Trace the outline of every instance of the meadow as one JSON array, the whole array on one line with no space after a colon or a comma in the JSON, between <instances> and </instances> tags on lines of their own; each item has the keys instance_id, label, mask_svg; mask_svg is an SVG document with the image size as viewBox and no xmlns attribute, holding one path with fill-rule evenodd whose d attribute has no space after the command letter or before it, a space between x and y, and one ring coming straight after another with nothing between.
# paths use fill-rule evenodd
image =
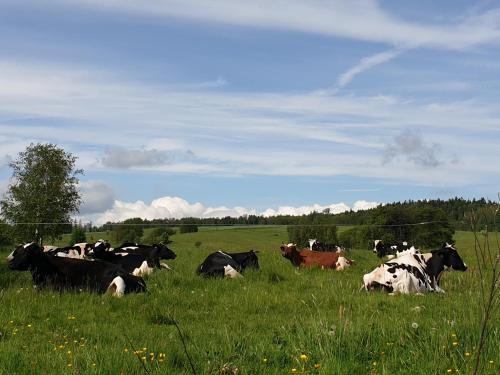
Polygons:
<instances>
[{"instance_id":1,"label":"meadow","mask_svg":"<svg viewBox=\"0 0 500 375\"><path fill-rule=\"evenodd\" d=\"M480 296L472 232L457 232L455 236L458 251L470 268L464 273L450 272L442 277L443 294L389 296L384 293L367 293L360 290L363 275L379 264L377 257L368 250L351 250L348 256L356 261L356 265L344 272L317 269L297 270L280 255L279 246L287 238L285 226L246 228L205 228L196 233L176 234L170 247L178 254L177 259L168 261L174 270L156 272L147 279L148 293L127 296L120 299L83 292L61 293L34 290L29 273L9 271L4 258L12 249L3 249L0 254L0 374L191 374L192 370L175 323L180 328L188 352L197 374L429 374L470 373L479 336L480 316ZM244 251L251 249L258 250L261 270L246 273L243 279L209 280L198 277L194 270L210 252L217 250ZM494 328L484 349L482 374L500 374L499 358L498 315L491 322Z\"/></svg>"}]
</instances>

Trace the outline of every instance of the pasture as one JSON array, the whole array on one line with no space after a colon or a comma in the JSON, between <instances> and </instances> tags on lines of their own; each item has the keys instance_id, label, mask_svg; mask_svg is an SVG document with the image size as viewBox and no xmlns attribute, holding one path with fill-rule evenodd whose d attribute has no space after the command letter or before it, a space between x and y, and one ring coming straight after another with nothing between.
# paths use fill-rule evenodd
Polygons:
<instances>
[{"instance_id":1,"label":"pasture","mask_svg":"<svg viewBox=\"0 0 500 375\"><path fill-rule=\"evenodd\" d=\"M369 250L352 250L348 256L356 261L355 267L342 272L327 270L295 270L289 261L281 257L279 247L282 241L287 241L286 227L270 227L221 229L205 228L198 233L176 234L170 247L177 253L178 259L167 261L174 271L157 271L146 280L148 290L147 294L128 295L120 299L83 292L63 293L33 290L30 273L9 271L4 260L10 249L4 249L0 255L0 374L141 374L190 374L190 366L173 320L179 325L197 374L279 374L296 373L319 374L426 374L470 373L479 334L479 292L472 233L456 232L456 244L460 254L469 267L466 273L448 272L442 279L443 294L389 296L384 293L366 293L360 290L363 275L379 264L379 259ZM250 249L259 250L260 272L247 272L242 280L206 280L195 275L195 269L209 253L216 250L241 251ZM498 328L492 331L484 351L482 375L500 373ZM496 315L492 324L497 328L500 319Z\"/></svg>"}]
</instances>

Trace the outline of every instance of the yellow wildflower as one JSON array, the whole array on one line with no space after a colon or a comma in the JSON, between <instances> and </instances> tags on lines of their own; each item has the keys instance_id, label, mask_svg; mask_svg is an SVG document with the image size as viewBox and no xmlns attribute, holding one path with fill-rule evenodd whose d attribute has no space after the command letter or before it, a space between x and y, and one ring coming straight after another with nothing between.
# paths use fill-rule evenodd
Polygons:
<instances>
[{"instance_id":1,"label":"yellow wildflower","mask_svg":"<svg viewBox=\"0 0 500 375\"><path fill-rule=\"evenodd\" d=\"M301 359L299 360L306 361L308 358L308 356L304 354L301 354L299 358Z\"/></svg>"}]
</instances>

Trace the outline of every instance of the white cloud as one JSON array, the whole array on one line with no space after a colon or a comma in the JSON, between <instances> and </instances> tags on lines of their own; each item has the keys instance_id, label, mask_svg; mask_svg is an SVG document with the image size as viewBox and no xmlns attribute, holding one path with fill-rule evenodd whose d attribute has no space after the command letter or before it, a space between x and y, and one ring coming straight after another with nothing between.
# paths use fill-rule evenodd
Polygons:
<instances>
[{"instance_id":1,"label":"white cloud","mask_svg":"<svg viewBox=\"0 0 500 375\"><path fill-rule=\"evenodd\" d=\"M112 207L115 200L115 193L111 187L102 181L80 181L79 185L78 187L82 197L82 204L79 211L79 215L86 215L100 213Z\"/></svg>"},{"instance_id":2,"label":"white cloud","mask_svg":"<svg viewBox=\"0 0 500 375\"><path fill-rule=\"evenodd\" d=\"M389 61L398 56L402 51L400 50L392 50L388 51L382 52L371 56L363 58L358 64L347 71L340 76L338 82L339 86L343 87L352 81L355 76L360 74L365 71L370 69L375 66Z\"/></svg>"},{"instance_id":3,"label":"white cloud","mask_svg":"<svg viewBox=\"0 0 500 375\"><path fill-rule=\"evenodd\" d=\"M157 17L177 17L219 23L261 28L290 30L365 41L386 43L398 46L413 47L421 46L448 49L462 49L488 43L498 43L500 39L500 31L499 27L500 13L497 9L477 14L466 15L458 22L453 20L439 24L412 22L401 19L381 8L375 0L332 0L327 2L320 0L278 0L274 1L258 0L253 1L239 0L151 0L147 1L123 0L78 0L80 5L106 11L115 11L126 12L135 16L142 15ZM74 0L51 0L57 4L66 3L72 6L76 5Z\"/></svg>"},{"instance_id":4,"label":"white cloud","mask_svg":"<svg viewBox=\"0 0 500 375\"><path fill-rule=\"evenodd\" d=\"M325 205L314 204L309 206L301 206L297 207L289 206L283 206L276 209L270 208L260 212L254 209L249 209L242 207L205 207L201 202L191 203L179 197L171 197L167 196L156 199L149 204L142 201L131 202L115 201L113 207L98 217L97 224L103 224L107 222L117 222L125 220L129 218L139 217L145 219L196 217L201 218L224 217L228 216L237 217L245 215L261 215L265 216L286 215L300 215L307 214L313 211L321 212L328 208L331 213L340 213L350 210L350 207L344 203ZM352 208L354 211L372 208L378 205L376 202L356 201Z\"/></svg>"}]
</instances>

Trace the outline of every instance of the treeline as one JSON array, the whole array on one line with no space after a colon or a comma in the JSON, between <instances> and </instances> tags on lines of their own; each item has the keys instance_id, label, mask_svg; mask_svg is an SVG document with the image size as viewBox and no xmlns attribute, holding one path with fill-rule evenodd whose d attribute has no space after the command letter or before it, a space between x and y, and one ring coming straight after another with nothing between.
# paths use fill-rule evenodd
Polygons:
<instances>
[{"instance_id":1,"label":"treeline","mask_svg":"<svg viewBox=\"0 0 500 375\"><path fill-rule=\"evenodd\" d=\"M145 227L158 225L173 226L182 226L193 224L198 226L205 225L218 225L222 226L233 225L296 225L319 224L354 225L369 225L383 217L389 211L398 213L395 224L414 223L416 219L424 221L433 215L429 214L434 210L441 212L438 216L448 221L452 228L459 230L471 230L471 216L474 212L478 219L478 225L482 230L486 226L493 230L495 211L499 208L499 204L483 198L479 199L467 200L460 197L447 200L413 200L391 203L368 210L358 211L348 211L337 214L331 213L328 209L321 212L313 212L303 216L281 215L268 217L253 215L247 215L238 217L210 218L197 218L191 217L179 219L163 219L145 220L136 218L126 220L122 223L132 224ZM100 231L113 230L113 227L120 223L108 223L101 226L93 227L93 231ZM497 230L500 225L497 222Z\"/></svg>"}]
</instances>

